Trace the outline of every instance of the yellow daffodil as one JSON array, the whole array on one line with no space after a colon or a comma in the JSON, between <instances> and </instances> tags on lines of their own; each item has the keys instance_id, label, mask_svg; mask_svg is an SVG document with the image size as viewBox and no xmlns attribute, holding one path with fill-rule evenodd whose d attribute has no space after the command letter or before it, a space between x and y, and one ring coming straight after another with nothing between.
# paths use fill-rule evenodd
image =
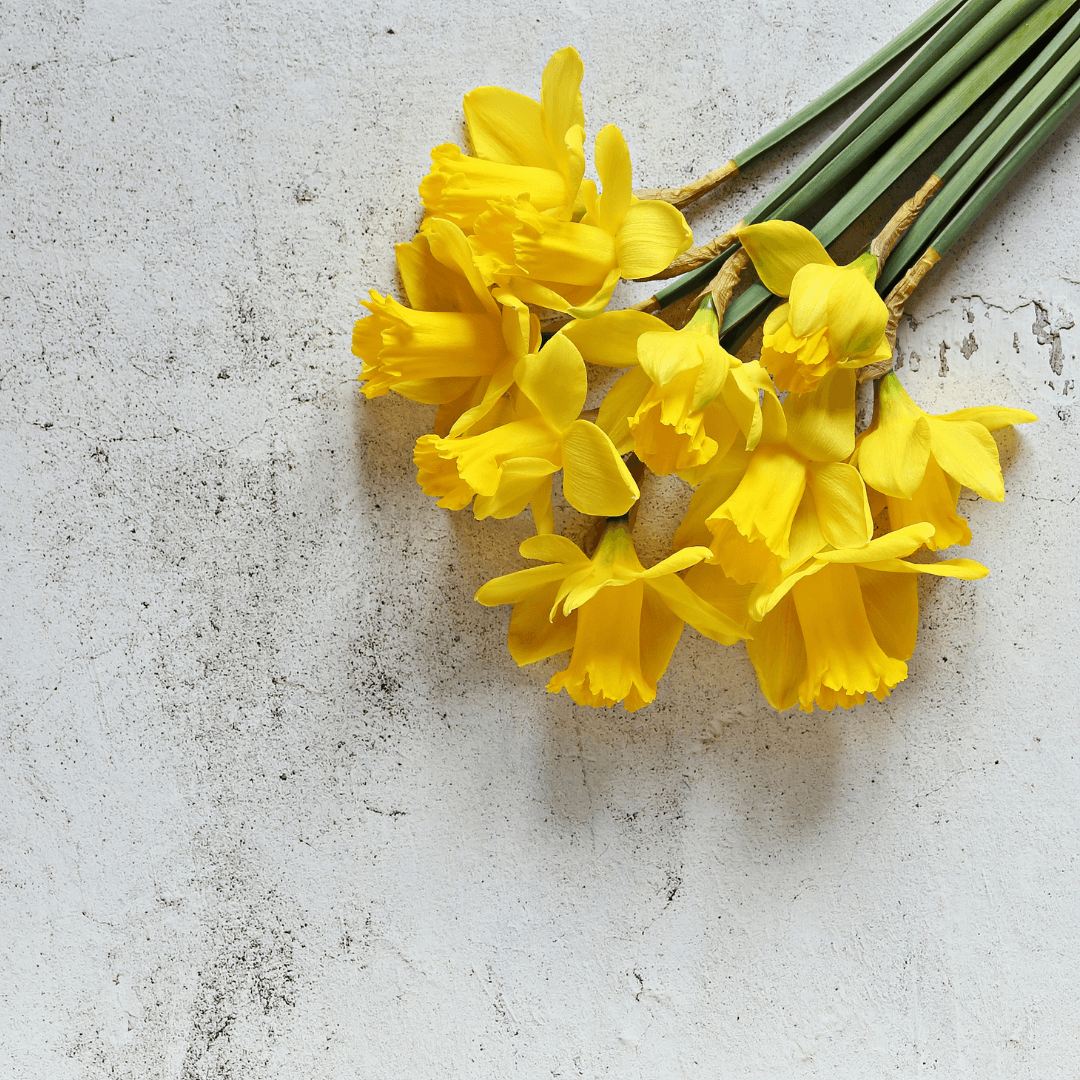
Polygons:
<instances>
[{"instance_id":1,"label":"yellow daffodil","mask_svg":"<svg viewBox=\"0 0 1080 1080\"><path fill-rule=\"evenodd\" d=\"M789 299L769 315L764 325L761 360L780 389L802 394L814 388L825 374L837 366L860 367L890 357L891 350L885 335L889 312L873 287L876 274L876 259L867 254L845 267L837 266L811 231L790 221L769 221L741 228L737 235L751 258L765 287L775 294Z\"/></svg>"},{"instance_id":2,"label":"yellow daffodil","mask_svg":"<svg viewBox=\"0 0 1080 1080\"><path fill-rule=\"evenodd\" d=\"M939 415L927 415L909 396L894 373L889 373L876 384L874 417L868 430L861 436L854 460L868 486L884 495L891 527L897 530L918 521L930 522L936 531L926 544L931 550L970 543L971 533L966 521L956 511L960 487L965 485L987 500L1002 502L1005 496L997 446L990 432L1013 424L1033 422L1038 418L1028 411L998 407L976 407Z\"/></svg>"},{"instance_id":3,"label":"yellow daffodil","mask_svg":"<svg viewBox=\"0 0 1080 1080\"><path fill-rule=\"evenodd\" d=\"M486 398L495 400L509 387L516 364L540 344L539 322L521 301L500 291L493 295L478 273L466 238L458 227L447 221L436 221L427 233L416 237L411 243L397 245L397 262L411 308L373 290L364 305L372 314L356 323L353 335L353 352L364 360L360 380L367 380L361 389L369 399L392 391L414 400L444 406L439 426L445 433L456 418Z\"/></svg>"},{"instance_id":4,"label":"yellow daffodil","mask_svg":"<svg viewBox=\"0 0 1080 1080\"><path fill-rule=\"evenodd\" d=\"M726 575L738 583L777 582L783 560L790 558L792 528L799 514L810 518L825 541L837 547L857 546L871 539L873 524L864 485L856 469L845 463L854 450L855 376L853 371L835 370L822 379L815 391L802 395L789 395L781 410L771 396L765 395L764 425L760 443L747 460L737 453L735 460L740 466L745 459L745 469L734 488L729 487L733 475L718 462L718 480L701 485L707 494L692 502L681 534L702 523L712 534L711 550ZM712 510L708 500L724 497Z\"/></svg>"},{"instance_id":5,"label":"yellow daffodil","mask_svg":"<svg viewBox=\"0 0 1080 1080\"><path fill-rule=\"evenodd\" d=\"M556 336L538 353L527 355L515 370L513 400L503 399L474 426L472 435L424 436L417 441L414 456L422 491L438 498L440 507L462 510L475 496L474 513L477 518L514 516L530 504L538 532L550 532L554 526L550 498L552 474L563 468L563 490L568 502L583 513L600 517L624 514L640 494L637 486L608 436L596 425L579 417L587 391L587 373L580 355L568 338Z\"/></svg>"},{"instance_id":6,"label":"yellow daffodil","mask_svg":"<svg viewBox=\"0 0 1080 1080\"><path fill-rule=\"evenodd\" d=\"M617 366L632 366L630 371L612 387L602 403L597 421L623 452L631 450L654 472L662 476L675 472L692 483L711 458L728 450L741 430L747 447L754 447L760 437L762 423L758 389L772 389L767 375L757 362L745 365L719 346L717 316L710 299L684 329L677 331L656 317L631 310L604 313L591 320L575 321L559 331L577 344L586 362Z\"/></svg>"},{"instance_id":7,"label":"yellow daffodil","mask_svg":"<svg viewBox=\"0 0 1080 1080\"><path fill-rule=\"evenodd\" d=\"M580 91L583 65L575 49L567 47L555 53L544 69L540 102L500 87L481 87L464 96L464 113L475 156L464 155L455 144L443 144L432 150L432 169L419 187L428 218L446 218L470 232L478 216L488 210L490 199L525 198L540 212L570 219L576 207L579 215L585 210L577 195L584 170L584 121Z\"/></svg>"},{"instance_id":8,"label":"yellow daffodil","mask_svg":"<svg viewBox=\"0 0 1080 1080\"><path fill-rule=\"evenodd\" d=\"M485 280L504 287L525 302L587 318L598 314L606 305L620 277L637 278L657 273L692 245L692 234L681 213L667 202L636 199L631 190L631 163L625 140L618 128L610 124L598 133L595 146L596 168L604 189L598 197L592 183L583 182L580 193L587 213L577 222L546 213L532 200L523 198L492 201L491 209L477 218L471 242Z\"/></svg>"},{"instance_id":9,"label":"yellow daffodil","mask_svg":"<svg viewBox=\"0 0 1080 1080\"><path fill-rule=\"evenodd\" d=\"M565 688L576 703L601 707L623 702L626 710L635 710L655 699L657 682L666 669L685 622L712 639L729 645L744 636L743 628L698 596L676 575L710 555L707 548L686 548L647 570L637 556L627 521L610 521L592 560L566 537L537 535L520 545L521 556L549 563L492 580L480 589L475 598L486 607L514 603L508 638L511 655L520 666L573 649L568 667L553 677L546 688L553 693Z\"/></svg>"},{"instance_id":10,"label":"yellow daffodil","mask_svg":"<svg viewBox=\"0 0 1080 1080\"><path fill-rule=\"evenodd\" d=\"M914 650L918 620L918 598L915 575L922 573L971 580L987 576L986 568L972 560L959 559L933 563L911 563L904 559L932 537L933 525L921 522L855 547L820 551L795 566L789 565L779 586L759 586L750 599L750 614L759 621L747 646L765 697L775 708L784 710L798 703L803 711L811 712L815 704L825 710L865 703L867 693L882 700L907 674L906 662Z\"/></svg>"}]
</instances>

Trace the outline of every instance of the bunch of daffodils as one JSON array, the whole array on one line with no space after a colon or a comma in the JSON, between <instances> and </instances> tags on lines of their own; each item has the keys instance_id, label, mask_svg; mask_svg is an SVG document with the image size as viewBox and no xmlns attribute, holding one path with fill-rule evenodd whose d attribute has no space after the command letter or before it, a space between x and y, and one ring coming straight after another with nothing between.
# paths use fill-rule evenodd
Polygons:
<instances>
[{"instance_id":1,"label":"bunch of daffodils","mask_svg":"<svg viewBox=\"0 0 1080 1080\"><path fill-rule=\"evenodd\" d=\"M518 665L565 657L546 687L583 705L640 708L653 700L685 625L723 646L744 641L765 698L777 709L849 707L886 696L906 676L918 625L917 574L975 580L988 571L970 558L935 559L930 553L972 541L957 504L962 485L989 501L1005 498L994 430L1036 419L1022 410L982 405L939 416L923 412L890 369L897 319L918 280L1035 148L1073 104L1080 67L1080 18L1058 25L1070 5L944 0L849 79L723 167L686 187L634 193L627 142L615 126L601 127L592 146L597 180L585 176L586 131L581 99L582 62L572 47L557 51L544 69L538 100L496 86L476 89L463 99L470 149L439 145L419 189L425 213L417 236L396 248L406 304L372 290L352 339L368 399L392 392L438 408L414 452L418 484L444 508L504 519L529 509L536 533L519 550L532 565L486 583L475 597L484 606L512 605L507 644ZM905 54L906 65L845 129L729 232L697 249L681 208L756 160ZM974 142L942 165L856 260L839 266L825 249L895 178L881 162L914 160L959 102L978 102L972 70L991 82L1008 67L1013 79ZM647 474L679 477L693 492L666 559L643 566L632 533ZM680 276L633 309L607 310L617 282ZM832 210L812 230L793 220L834 186L840 191ZM873 421L856 432L857 385L874 377ZM598 409L585 409L590 382L618 368ZM872 162L899 107L906 134ZM671 314L673 301L697 295L680 321ZM1036 70L1015 75L1019 55L1036 56ZM743 344L758 327L761 346L749 357ZM731 299L751 266L758 280ZM557 524L583 538L580 544L557 532Z\"/></svg>"}]
</instances>

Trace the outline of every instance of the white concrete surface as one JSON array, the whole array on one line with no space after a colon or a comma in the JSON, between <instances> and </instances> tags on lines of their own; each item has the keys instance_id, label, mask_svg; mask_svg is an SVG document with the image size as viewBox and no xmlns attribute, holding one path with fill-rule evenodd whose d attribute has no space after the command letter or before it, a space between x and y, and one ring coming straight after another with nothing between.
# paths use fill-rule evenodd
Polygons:
<instances>
[{"instance_id":1,"label":"white concrete surface","mask_svg":"<svg viewBox=\"0 0 1080 1080\"><path fill-rule=\"evenodd\" d=\"M586 60L586 119L625 127L641 184L667 183L713 167L823 89L910 21L924 0L806 4L745 0L696 8L598 0L499 3L8 0L0 18L0 649L0 1074L13 1080L604 1077L1073 1077L1080 1044L1080 775L1075 544L1080 521L1076 379L1080 148L1075 118L1029 165L963 247L927 279L901 335L904 381L922 403L942 410L987 401L1034 409L1042 422L1000 437L1009 496L1003 507L964 497L989 580L924 585L920 643L908 680L889 701L848 712L776 715L761 700L742 649L723 650L687 631L654 705L636 714L584 710L542 691L553 665L518 671L503 646L508 612L479 609L470 596L487 577L513 569L527 522L483 523L439 510L415 486L409 451L430 410L400 400L360 401L348 337L364 290L393 285L392 242L410 237L429 147L460 136L460 94L483 82L535 93L549 53L573 42ZM782 159L692 217L699 240L730 223L787 164ZM654 487L647 539L662 548L675 494Z\"/></svg>"}]
</instances>

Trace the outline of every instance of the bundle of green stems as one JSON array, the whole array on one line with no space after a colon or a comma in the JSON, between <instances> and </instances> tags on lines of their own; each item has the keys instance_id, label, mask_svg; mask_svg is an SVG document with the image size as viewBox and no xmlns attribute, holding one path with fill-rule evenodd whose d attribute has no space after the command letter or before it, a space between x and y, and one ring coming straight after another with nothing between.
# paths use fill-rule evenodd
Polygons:
<instances>
[{"instance_id":1,"label":"bundle of green stems","mask_svg":"<svg viewBox=\"0 0 1080 1080\"><path fill-rule=\"evenodd\" d=\"M945 254L1080 101L1080 0L942 0L830 91L701 180L681 188L638 193L685 207L730 177L745 172L807 130L837 104L868 98L846 123L725 234L677 259L664 277L686 271L638 307L657 312L708 287L740 248L734 232L741 226L778 218L805 224L825 246L832 244L892 190L913 164L926 157L940 162L912 194L904 226L879 255L878 292L902 302L924 273ZM750 285L728 305L721 329L721 343L733 352L759 327L778 299L759 284Z\"/></svg>"}]
</instances>

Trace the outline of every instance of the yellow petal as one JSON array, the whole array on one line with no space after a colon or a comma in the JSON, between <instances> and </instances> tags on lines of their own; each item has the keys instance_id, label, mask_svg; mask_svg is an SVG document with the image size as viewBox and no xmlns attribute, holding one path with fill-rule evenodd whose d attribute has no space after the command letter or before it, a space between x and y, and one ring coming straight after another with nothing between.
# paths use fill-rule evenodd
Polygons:
<instances>
[{"instance_id":1,"label":"yellow petal","mask_svg":"<svg viewBox=\"0 0 1080 1080\"><path fill-rule=\"evenodd\" d=\"M555 211L557 216L568 217L574 202L574 193L565 168L541 167L508 164L465 155L453 144L445 144L432 150L432 169L420 184L419 190L427 215L421 227L426 232L434 219L447 219L471 233L478 218L487 211L491 200L527 198L538 211ZM565 166L565 150L560 157Z\"/></svg>"},{"instance_id":2,"label":"yellow petal","mask_svg":"<svg viewBox=\"0 0 1080 1080\"><path fill-rule=\"evenodd\" d=\"M498 470L498 484L493 492L478 495L474 504L474 515L479 521L489 517L500 519L516 516L531 502L549 497L551 476L558 468L546 458L517 457L505 460Z\"/></svg>"},{"instance_id":3,"label":"yellow petal","mask_svg":"<svg viewBox=\"0 0 1080 1080\"><path fill-rule=\"evenodd\" d=\"M540 103L526 96L500 87L488 86L475 89L464 96L463 106L471 142L478 157L506 164L547 168L552 168L553 164L543 132Z\"/></svg>"},{"instance_id":4,"label":"yellow petal","mask_svg":"<svg viewBox=\"0 0 1080 1080\"><path fill-rule=\"evenodd\" d=\"M606 432L620 455L630 452L634 446L634 438L627 422L638 411L643 399L653 385L647 374L639 368L635 367L620 377L607 393L600 407L596 421L597 426Z\"/></svg>"},{"instance_id":5,"label":"yellow petal","mask_svg":"<svg viewBox=\"0 0 1080 1080\"><path fill-rule=\"evenodd\" d=\"M730 520L745 539L763 541L773 553L783 556L788 554L788 540L791 524L806 486L806 462L785 447L763 444L755 451L743 478L733 494L709 519L711 530L722 519ZM725 572L741 581L743 577L725 567Z\"/></svg>"},{"instance_id":6,"label":"yellow petal","mask_svg":"<svg viewBox=\"0 0 1080 1080\"><path fill-rule=\"evenodd\" d=\"M789 549L788 556L780 562L780 572L787 575L799 568L813 555L828 547L829 543L824 536L817 512L813 492L808 489L804 494L792 523L789 539Z\"/></svg>"},{"instance_id":7,"label":"yellow petal","mask_svg":"<svg viewBox=\"0 0 1080 1080\"><path fill-rule=\"evenodd\" d=\"M474 599L483 606L490 607L506 604L517 604L540 591L544 591L552 582L561 581L566 574L566 569L561 563L547 566L535 566L493 579L481 587L475 595ZM546 609L544 615L546 619L548 613Z\"/></svg>"},{"instance_id":8,"label":"yellow petal","mask_svg":"<svg viewBox=\"0 0 1080 1080\"><path fill-rule=\"evenodd\" d=\"M817 238L806 228L793 222L773 220L744 227L736 233L748 253L765 287L778 296L790 296L794 275L806 264L835 265Z\"/></svg>"},{"instance_id":9,"label":"yellow petal","mask_svg":"<svg viewBox=\"0 0 1080 1080\"><path fill-rule=\"evenodd\" d=\"M587 515L617 517L627 512L640 495L639 489L608 436L596 425L584 420L577 420L567 429L563 439L563 490L568 502L576 509Z\"/></svg>"},{"instance_id":10,"label":"yellow petal","mask_svg":"<svg viewBox=\"0 0 1080 1080\"><path fill-rule=\"evenodd\" d=\"M617 233L633 200L630 155L624 138L618 127L608 124L598 132L595 142L595 166L602 185L602 191L598 201L596 220L590 222L612 235Z\"/></svg>"},{"instance_id":11,"label":"yellow petal","mask_svg":"<svg viewBox=\"0 0 1080 1080\"><path fill-rule=\"evenodd\" d=\"M654 590L674 614L705 636L726 645L732 644L748 635L743 627L700 597L681 579L673 575L648 579L646 591Z\"/></svg>"},{"instance_id":12,"label":"yellow petal","mask_svg":"<svg viewBox=\"0 0 1080 1080\"><path fill-rule=\"evenodd\" d=\"M692 496L687 512L673 539L673 548L711 544L712 534L705 522L720 505L727 501L737 488L747 469L752 455L738 448L713 458L708 465L709 475L704 478Z\"/></svg>"},{"instance_id":13,"label":"yellow petal","mask_svg":"<svg viewBox=\"0 0 1080 1080\"><path fill-rule=\"evenodd\" d=\"M828 327L830 290L841 271L833 266L810 262L798 271L792 281L788 318L792 333L797 340L807 338Z\"/></svg>"},{"instance_id":14,"label":"yellow petal","mask_svg":"<svg viewBox=\"0 0 1080 1080\"><path fill-rule=\"evenodd\" d=\"M856 571L868 620L875 638L886 655L903 661L909 660L915 648L918 625L918 585L915 576L882 573L880 570L857 566Z\"/></svg>"},{"instance_id":15,"label":"yellow petal","mask_svg":"<svg viewBox=\"0 0 1080 1080\"><path fill-rule=\"evenodd\" d=\"M926 523L920 523L907 526L874 539L864 545L818 553L815 558L819 563L853 563L868 565L909 555L923 545L933 534L933 526Z\"/></svg>"},{"instance_id":16,"label":"yellow petal","mask_svg":"<svg viewBox=\"0 0 1080 1080\"><path fill-rule=\"evenodd\" d=\"M1007 426L1023 423L1035 422L1039 418L1034 414L1025 410L993 406L980 406L958 410L948 414L939 414L934 418L942 420L961 420L977 422L992 432Z\"/></svg>"},{"instance_id":17,"label":"yellow petal","mask_svg":"<svg viewBox=\"0 0 1080 1080\"><path fill-rule=\"evenodd\" d=\"M630 309L599 313L595 318L573 321L562 328L557 335L569 338L578 349L586 363L610 367L634 367L638 365L637 347L639 338L646 333L675 334L674 328L653 315Z\"/></svg>"},{"instance_id":18,"label":"yellow petal","mask_svg":"<svg viewBox=\"0 0 1080 1080\"><path fill-rule=\"evenodd\" d=\"M777 306L768 314L763 325L763 337L772 337L789 321L790 307L789 303L785 303Z\"/></svg>"},{"instance_id":19,"label":"yellow petal","mask_svg":"<svg viewBox=\"0 0 1080 1080\"><path fill-rule=\"evenodd\" d=\"M579 547L566 537L555 535L538 535L526 539L519 547L519 552L523 558L563 564L583 564L589 561Z\"/></svg>"},{"instance_id":20,"label":"yellow petal","mask_svg":"<svg viewBox=\"0 0 1080 1080\"><path fill-rule=\"evenodd\" d=\"M883 696L908 674L904 661L886 655L874 637L865 609L857 575L854 566L828 566L825 572L802 579L791 593L802 629L807 653L807 676L800 688L800 702L808 709L823 687L854 696L868 693Z\"/></svg>"},{"instance_id":21,"label":"yellow petal","mask_svg":"<svg viewBox=\"0 0 1080 1080\"><path fill-rule=\"evenodd\" d=\"M877 384L874 423L860 442L858 466L868 485L885 494L906 499L910 499L923 480L931 447L930 428L921 410L915 405L894 375L890 373Z\"/></svg>"},{"instance_id":22,"label":"yellow petal","mask_svg":"<svg viewBox=\"0 0 1080 1080\"><path fill-rule=\"evenodd\" d=\"M763 391L766 398L772 398L771 403L767 406L770 434L774 434L773 429L780 427L779 436L771 441L781 441L786 438L787 422L775 393L775 388L767 372L757 360L732 366L722 389L724 403L736 420L746 440L745 446L746 450L754 450L765 434L766 418L759 391Z\"/></svg>"},{"instance_id":23,"label":"yellow petal","mask_svg":"<svg viewBox=\"0 0 1080 1080\"><path fill-rule=\"evenodd\" d=\"M565 167L568 180L567 191L577 192L572 207L567 208L574 219L585 216L585 196L582 190L585 161L584 147L585 139L585 131L582 125L574 125L565 132L563 143L565 150Z\"/></svg>"},{"instance_id":24,"label":"yellow petal","mask_svg":"<svg viewBox=\"0 0 1080 1080\"><path fill-rule=\"evenodd\" d=\"M705 362L704 348L707 342L704 335L685 328L673 336L662 331L642 334L638 341L637 352L640 365L657 386L663 386L681 372L699 367Z\"/></svg>"},{"instance_id":25,"label":"yellow petal","mask_svg":"<svg viewBox=\"0 0 1080 1080\"><path fill-rule=\"evenodd\" d=\"M601 313L610 301L615 288L620 279L620 273L617 265L591 294L586 287L575 291L569 288L564 289L564 293L569 299L565 311L576 319L592 318Z\"/></svg>"},{"instance_id":26,"label":"yellow petal","mask_svg":"<svg viewBox=\"0 0 1080 1080\"><path fill-rule=\"evenodd\" d=\"M808 483L813 496L818 521L823 535L835 548L848 548L860 546L870 540L873 532L873 522L862 477L854 467L840 462L823 464L811 463L807 472Z\"/></svg>"},{"instance_id":27,"label":"yellow petal","mask_svg":"<svg viewBox=\"0 0 1080 1080\"><path fill-rule=\"evenodd\" d=\"M652 589L646 588L643 592L640 638L640 664L643 677L648 684L655 686L666 670L683 629L683 620L676 615Z\"/></svg>"},{"instance_id":28,"label":"yellow petal","mask_svg":"<svg viewBox=\"0 0 1080 1080\"><path fill-rule=\"evenodd\" d=\"M473 250L462 230L451 221L440 219L431 219L425 230L432 256L445 266L455 269L466 278L473 293L486 311L497 315L498 306L492 297L475 262Z\"/></svg>"},{"instance_id":29,"label":"yellow petal","mask_svg":"<svg viewBox=\"0 0 1080 1080\"><path fill-rule=\"evenodd\" d=\"M482 425L486 428L495 427L494 418L499 407L504 402L509 404L504 396L507 390L513 385L516 366L512 358L508 358L488 379L485 386L482 381L474 381L473 386L480 400L465 409L453 422L449 432L453 436L479 433L477 429ZM499 422L509 422L505 418Z\"/></svg>"},{"instance_id":30,"label":"yellow petal","mask_svg":"<svg viewBox=\"0 0 1080 1080\"><path fill-rule=\"evenodd\" d=\"M469 279L459 267L444 265L432 255L427 234L418 234L411 242L395 244L396 260L409 304L413 309L431 311L457 311L480 314L491 310L486 288L480 280L481 296L477 294Z\"/></svg>"},{"instance_id":31,"label":"yellow petal","mask_svg":"<svg viewBox=\"0 0 1080 1080\"><path fill-rule=\"evenodd\" d=\"M886 572L904 574L929 574L933 576L957 578L963 580L978 580L987 576L989 572L985 566L973 560L965 559L954 559L931 563L913 563L900 559L893 559L874 564L874 569Z\"/></svg>"},{"instance_id":32,"label":"yellow petal","mask_svg":"<svg viewBox=\"0 0 1080 1080\"><path fill-rule=\"evenodd\" d=\"M754 635L747 643L747 651L755 669L762 692L769 704L778 710L787 710L798 703L798 686L806 678L806 650L802 632L793 601L787 596L754 627Z\"/></svg>"},{"instance_id":33,"label":"yellow petal","mask_svg":"<svg viewBox=\"0 0 1080 1080\"><path fill-rule=\"evenodd\" d=\"M1004 500L1004 488L996 442L984 425L970 420L942 420L935 417L928 417L932 441L932 454L944 471L988 500L999 502Z\"/></svg>"},{"instance_id":34,"label":"yellow petal","mask_svg":"<svg viewBox=\"0 0 1080 1080\"><path fill-rule=\"evenodd\" d=\"M926 546L932 551L956 545L966 545L971 542L972 534L966 522L956 511L960 484L944 472L930 455L921 483L909 500L890 496L886 499L891 527L897 530L919 522L929 523L935 530L933 536L926 540Z\"/></svg>"},{"instance_id":35,"label":"yellow petal","mask_svg":"<svg viewBox=\"0 0 1080 1080\"><path fill-rule=\"evenodd\" d=\"M693 398L691 404L691 413L697 413L712 406L723 390L730 372L742 367L741 363L721 348L715 339L707 339L703 351L706 358L699 371L695 382ZM716 403L719 407L723 408L723 403Z\"/></svg>"},{"instance_id":36,"label":"yellow petal","mask_svg":"<svg viewBox=\"0 0 1080 1080\"><path fill-rule=\"evenodd\" d=\"M619 274L617 266L599 286L575 286L554 282L543 283L526 277L511 276L507 280L507 285L523 302L566 313L579 320L590 319L600 314L608 302L619 280Z\"/></svg>"},{"instance_id":37,"label":"yellow petal","mask_svg":"<svg viewBox=\"0 0 1080 1080\"><path fill-rule=\"evenodd\" d=\"M507 642L512 657L519 666L545 659L572 648L574 644L577 626L577 616L576 611L567 616L560 611L549 617L549 613L557 585L551 584L516 603L511 616Z\"/></svg>"},{"instance_id":38,"label":"yellow petal","mask_svg":"<svg viewBox=\"0 0 1080 1080\"><path fill-rule=\"evenodd\" d=\"M559 431L568 427L579 415L584 405L587 392L587 372L579 352L569 338L556 335L538 353L525 357L516 381L522 390L537 407L546 421Z\"/></svg>"},{"instance_id":39,"label":"yellow petal","mask_svg":"<svg viewBox=\"0 0 1080 1080\"><path fill-rule=\"evenodd\" d=\"M621 276L628 279L648 277L666 268L676 257L689 249L693 242L692 233L680 211L670 204L662 201L642 200L633 202L626 212L616 237L616 254Z\"/></svg>"},{"instance_id":40,"label":"yellow petal","mask_svg":"<svg viewBox=\"0 0 1080 1080\"><path fill-rule=\"evenodd\" d=\"M552 483L552 475L547 475L541 484L536 487L530 497L529 508L533 518L534 527L538 535L554 534L554 515L551 501Z\"/></svg>"},{"instance_id":41,"label":"yellow petal","mask_svg":"<svg viewBox=\"0 0 1080 1080\"><path fill-rule=\"evenodd\" d=\"M857 269L842 269L837 274L829 289L827 311L828 334L830 351L839 359L862 355L876 349L883 339L888 321L888 308L861 271Z\"/></svg>"},{"instance_id":42,"label":"yellow petal","mask_svg":"<svg viewBox=\"0 0 1080 1080\"><path fill-rule=\"evenodd\" d=\"M818 384L814 390L801 394L790 394L783 405L787 420L787 442L799 453L810 460L822 462L847 460L854 451L855 431L855 396L856 372L833 369Z\"/></svg>"},{"instance_id":43,"label":"yellow petal","mask_svg":"<svg viewBox=\"0 0 1080 1080\"><path fill-rule=\"evenodd\" d=\"M548 690L555 693L564 688L578 704L598 707L609 706L625 699L627 709L638 708L655 697L655 684L646 679L641 666L640 641L644 588L640 582L631 582L625 587L601 589L577 611L578 627L573 654L567 669L556 674L548 684Z\"/></svg>"},{"instance_id":44,"label":"yellow petal","mask_svg":"<svg viewBox=\"0 0 1080 1080\"><path fill-rule=\"evenodd\" d=\"M446 405L448 397L453 399L459 396L476 381L471 379L459 379L439 378L404 381L395 383L393 387L394 392L405 398L426 404ZM377 387L370 383L360 389L368 396L378 396Z\"/></svg>"},{"instance_id":45,"label":"yellow petal","mask_svg":"<svg viewBox=\"0 0 1080 1080\"><path fill-rule=\"evenodd\" d=\"M583 128L585 124L580 89L584 68L580 56L573 47L566 47L553 54L545 67L542 78L541 103L543 118L549 140L554 147L565 147L566 134L573 127Z\"/></svg>"},{"instance_id":46,"label":"yellow petal","mask_svg":"<svg viewBox=\"0 0 1080 1080\"><path fill-rule=\"evenodd\" d=\"M788 574L777 585L762 581L753 587L748 602L749 613L752 619L761 621L784 600L799 581L822 572L828 564L815 560L799 570Z\"/></svg>"},{"instance_id":47,"label":"yellow petal","mask_svg":"<svg viewBox=\"0 0 1080 1080\"><path fill-rule=\"evenodd\" d=\"M703 561L710 559L712 554L710 549L706 544L679 549L659 563L637 575L644 579L650 580L668 575L677 574Z\"/></svg>"},{"instance_id":48,"label":"yellow petal","mask_svg":"<svg viewBox=\"0 0 1080 1080\"><path fill-rule=\"evenodd\" d=\"M778 445L786 442L787 430L787 418L777 395L774 389L765 390L761 398L762 427L759 441L763 445L769 444Z\"/></svg>"}]
</instances>

